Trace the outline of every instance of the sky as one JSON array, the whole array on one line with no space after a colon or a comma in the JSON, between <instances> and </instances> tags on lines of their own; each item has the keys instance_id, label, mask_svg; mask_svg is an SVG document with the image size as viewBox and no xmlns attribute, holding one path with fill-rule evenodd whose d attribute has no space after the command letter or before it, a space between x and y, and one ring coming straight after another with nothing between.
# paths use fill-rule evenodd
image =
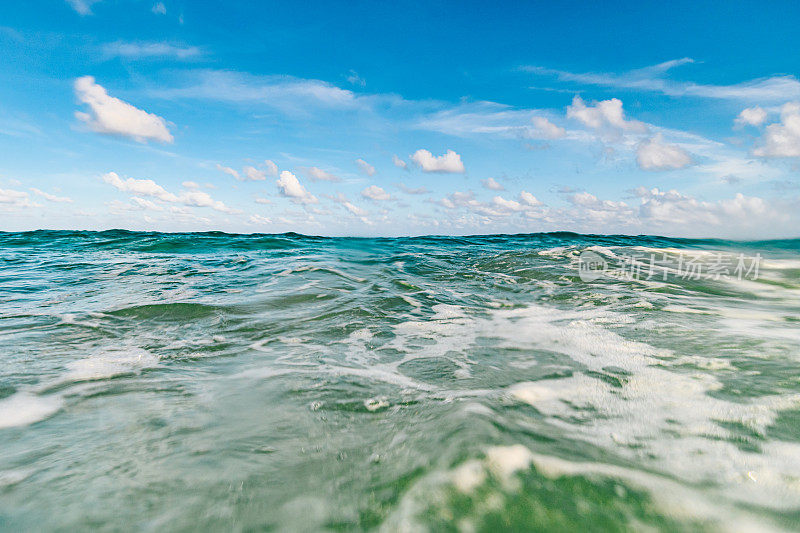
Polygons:
<instances>
[{"instance_id":1,"label":"sky","mask_svg":"<svg viewBox=\"0 0 800 533\"><path fill-rule=\"evenodd\" d=\"M550 231L752 239L800 237L800 2L487 2L261 2L165 0L33 0L0 5L0 230L60 229L237 232L367 236L515 233Z\"/></svg>"}]
</instances>

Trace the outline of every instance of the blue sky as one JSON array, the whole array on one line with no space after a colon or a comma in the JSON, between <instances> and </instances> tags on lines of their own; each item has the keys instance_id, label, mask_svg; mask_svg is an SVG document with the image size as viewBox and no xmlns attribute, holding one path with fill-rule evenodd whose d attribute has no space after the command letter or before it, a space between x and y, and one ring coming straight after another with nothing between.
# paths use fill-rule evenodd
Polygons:
<instances>
[{"instance_id":1,"label":"blue sky","mask_svg":"<svg viewBox=\"0 0 800 533\"><path fill-rule=\"evenodd\" d=\"M585 232L756 238L798 236L800 225L800 55L800 4L737 2L724 7L702 2L539 3L415 2L279 3L118 0L35 0L3 3L0 9L0 224L5 231L45 228L260 232L292 231L328 235L386 235L508 233L562 230Z\"/></svg>"}]
</instances>

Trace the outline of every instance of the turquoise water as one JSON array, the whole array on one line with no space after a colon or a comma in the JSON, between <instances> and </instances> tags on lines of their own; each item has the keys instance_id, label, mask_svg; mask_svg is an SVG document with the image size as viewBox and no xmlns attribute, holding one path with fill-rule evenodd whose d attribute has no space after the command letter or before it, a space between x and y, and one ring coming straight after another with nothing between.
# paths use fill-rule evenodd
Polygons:
<instances>
[{"instance_id":1,"label":"turquoise water","mask_svg":"<svg viewBox=\"0 0 800 533\"><path fill-rule=\"evenodd\" d=\"M792 530L800 526L800 240L751 243L564 234L386 239L331 239L306 236L42 231L0 234L0 528L4 530L272 530L495 531L499 529L686 530ZM576 261L589 250L620 270L629 256L665 258L660 272L651 278L610 275L582 282ZM681 276L679 266L694 259L707 267L720 257L732 268L743 255L759 269L744 276Z\"/></svg>"}]
</instances>

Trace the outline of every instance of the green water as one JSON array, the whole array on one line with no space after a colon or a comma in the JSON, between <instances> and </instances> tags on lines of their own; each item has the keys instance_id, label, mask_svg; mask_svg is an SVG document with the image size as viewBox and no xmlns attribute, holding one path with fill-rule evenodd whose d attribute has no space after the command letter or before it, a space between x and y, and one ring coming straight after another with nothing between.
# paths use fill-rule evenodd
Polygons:
<instances>
[{"instance_id":1,"label":"green water","mask_svg":"<svg viewBox=\"0 0 800 533\"><path fill-rule=\"evenodd\" d=\"M790 530L800 528L800 240L747 243L565 234L415 239L328 239L288 235L167 234L117 232L0 232L0 530L25 530L416 531L581 530ZM670 273L667 280L607 276L590 282L580 280L576 260L588 249L614 265L630 255L670 254L705 260L761 255L758 276L691 279Z\"/></svg>"}]
</instances>

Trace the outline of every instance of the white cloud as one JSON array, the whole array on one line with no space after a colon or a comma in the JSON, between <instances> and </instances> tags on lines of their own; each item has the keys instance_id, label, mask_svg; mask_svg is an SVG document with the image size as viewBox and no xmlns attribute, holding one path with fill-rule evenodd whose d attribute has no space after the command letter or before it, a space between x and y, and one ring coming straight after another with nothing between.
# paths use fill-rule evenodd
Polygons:
<instances>
[{"instance_id":1,"label":"white cloud","mask_svg":"<svg viewBox=\"0 0 800 533\"><path fill-rule=\"evenodd\" d=\"M470 192L455 191L444 198L439 202L445 207L449 209L454 209L458 207L475 207L481 204L477 201L473 192L469 191Z\"/></svg>"},{"instance_id":2,"label":"white cloud","mask_svg":"<svg viewBox=\"0 0 800 533\"><path fill-rule=\"evenodd\" d=\"M644 123L634 120L626 120L622 101L616 98L597 102L594 107L587 106L579 96L575 96L571 104L567 109L567 117L575 119L592 129L599 131L608 131L642 133L647 132L647 127Z\"/></svg>"},{"instance_id":3,"label":"white cloud","mask_svg":"<svg viewBox=\"0 0 800 533\"><path fill-rule=\"evenodd\" d=\"M357 72L353 70L350 70L348 75L346 78L349 83L362 87L366 86L365 80L359 76Z\"/></svg>"},{"instance_id":4,"label":"white cloud","mask_svg":"<svg viewBox=\"0 0 800 533\"><path fill-rule=\"evenodd\" d=\"M335 202L340 204L352 214L358 217L365 217L369 212L351 203L347 197L340 193L335 196L329 197Z\"/></svg>"},{"instance_id":5,"label":"white cloud","mask_svg":"<svg viewBox=\"0 0 800 533\"><path fill-rule=\"evenodd\" d=\"M509 211L519 211L524 208L522 204L516 201L512 200L508 200L500 196L496 196L492 198L492 203L496 206Z\"/></svg>"},{"instance_id":6,"label":"white cloud","mask_svg":"<svg viewBox=\"0 0 800 533\"><path fill-rule=\"evenodd\" d=\"M329 172L314 166L314 167L303 168L307 176L313 181L317 181L340 182L341 178Z\"/></svg>"},{"instance_id":7,"label":"white cloud","mask_svg":"<svg viewBox=\"0 0 800 533\"><path fill-rule=\"evenodd\" d=\"M237 180L241 180L239 173L239 172L234 169L230 167L224 166L218 163L216 165L217 170L218 170L233 177Z\"/></svg>"},{"instance_id":8,"label":"white cloud","mask_svg":"<svg viewBox=\"0 0 800 533\"><path fill-rule=\"evenodd\" d=\"M619 74L603 73L575 73L539 67L525 67L524 70L538 75L553 76L560 81L580 84L622 88L643 91L659 92L671 96L688 96L719 99L760 101L783 101L800 98L800 82L793 76L778 76L751 80L731 85L708 85L664 79L664 75L669 69L694 62L689 57Z\"/></svg>"},{"instance_id":9,"label":"white cloud","mask_svg":"<svg viewBox=\"0 0 800 533\"><path fill-rule=\"evenodd\" d=\"M89 75L76 79L74 86L76 94L80 101L88 105L91 113L76 112L75 117L84 122L93 130L99 133L118 135L129 137L139 142L145 142L149 140L155 140L166 143L172 143L174 139L167 127L166 121L158 116L137 108L119 99L110 96L103 87L95 83L95 79Z\"/></svg>"},{"instance_id":10,"label":"white cloud","mask_svg":"<svg viewBox=\"0 0 800 533\"><path fill-rule=\"evenodd\" d=\"M250 223L258 225L271 224L272 222L270 218L257 214L253 214L248 219Z\"/></svg>"},{"instance_id":11,"label":"white cloud","mask_svg":"<svg viewBox=\"0 0 800 533\"><path fill-rule=\"evenodd\" d=\"M295 175L288 171L281 171L280 178L276 181L281 195L291 199L296 203L305 204L314 204L318 203L318 199L307 191L300 183Z\"/></svg>"},{"instance_id":12,"label":"white cloud","mask_svg":"<svg viewBox=\"0 0 800 533\"><path fill-rule=\"evenodd\" d=\"M347 109L370 108L375 98L370 96L357 96L353 92L319 80L293 78L289 76L257 76L244 73L225 71L201 70L190 74L191 84L181 87L152 89L149 94L155 97L171 99L181 98L207 99L225 102L240 103L257 103L278 109L288 114L307 116L311 109Z\"/></svg>"},{"instance_id":13,"label":"white cloud","mask_svg":"<svg viewBox=\"0 0 800 533\"><path fill-rule=\"evenodd\" d=\"M161 186L149 179L140 179L128 178L123 180L114 172L109 172L102 176L103 181L122 191L147 196L155 197L166 202L178 202L179 198L174 194L167 191Z\"/></svg>"},{"instance_id":14,"label":"white cloud","mask_svg":"<svg viewBox=\"0 0 800 533\"><path fill-rule=\"evenodd\" d=\"M207 193L203 191L191 190L181 194L180 200L184 205L196 207L209 207L217 211L228 213L234 213L236 211L226 206L223 202L215 200Z\"/></svg>"},{"instance_id":15,"label":"white cloud","mask_svg":"<svg viewBox=\"0 0 800 533\"><path fill-rule=\"evenodd\" d=\"M244 181L261 181L266 180L266 171L259 170L252 166L244 166L243 170L245 177Z\"/></svg>"},{"instance_id":16,"label":"white cloud","mask_svg":"<svg viewBox=\"0 0 800 533\"><path fill-rule=\"evenodd\" d=\"M142 209L148 209L156 211L162 211L165 209L159 205L152 201L142 198L133 196L135 197L131 197L131 201L137 206Z\"/></svg>"},{"instance_id":17,"label":"white cloud","mask_svg":"<svg viewBox=\"0 0 800 533\"><path fill-rule=\"evenodd\" d=\"M568 197L568 201L577 206L583 207L595 211L617 211L628 207L626 203L621 201L600 200L595 196L585 191L581 192L575 193Z\"/></svg>"},{"instance_id":18,"label":"white cloud","mask_svg":"<svg viewBox=\"0 0 800 533\"><path fill-rule=\"evenodd\" d=\"M531 207L537 207L543 204L533 195L529 192L523 190L520 194L520 202L521 202Z\"/></svg>"},{"instance_id":19,"label":"white cloud","mask_svg":"<svg viewBox=\"0 0 800 533\"><path fill-rule=\"evenodd\" d=\"M544 117L534 116L531 120L539 137L546 139L558 139L566 136L566 131L565 129L554 124Z\"/></svg>"},{"instance_id":20,"label":"white cloud","mask_svg":"<svg viewBox=\"0 0 800 533\"><path fill-rule=\"evenodd\" d=\"M192 59L202 55L202 51L198 47L173 44L165 42L119 42L109 43L102 46L103 55L108 58L119 57L129 59L168 58L183 60Z\"/></svg>"},{"instance_id":21,"label":"white cloud","mask_svg":"<svg viewBox=\"0 0 800 533\"><path fill-rule=\"evenodd\" d=\"M402 183L397 185L400 190L407 194L416 195L429 193L430 192L426 187L421 187L415 188L409 187Z\"/></svg>"},{"instance_id":22,"label":"white cloud","mask_svg":"<svg viewBox=\"0 0 800 533\"><path fill-rule=\"evenodd\" d=\"M379 201L383 201L390 200L391 196L383 189L375 185L371 185L363 190L361 193L362 197L372 200Z\"/></svg>"},{"instance_id":23,"label":"white cloud","mask_svg":"<svg viewBox=\"0 0 800 533\"><path fill-rule=\"evenodd\" d=\"M357 216L365 216L368 214L366 210L356 206L349 202L344 202L342 205L349 211L353 214Z\"/></svg>"},{"instance_id":24,"label":"white cloud","mask_svg":"<svg viewBox=\"0 0 800 533\"><path fill-rule=\"evenodd\" d=\"M278 166L271 160L265 160L264 163L266 167L266 171L269 176L277 177L278 175Z\"/></svg>"},{"instance_id":25,"label":"white cloud","mask_svg":"<svg viewBox=\"0 0 800 533\"><path fill-rule=\"evenodd\" d=\"M354 162L358 165L362 172L369 176L372 176L377 172L374 166L368 163L364 160L359 158Z\"/></svg>"},{"instance_id":26,"label":"white cloud","mask_svg":"<svg viewBox=\"0 0 800 533\"><path fill-rule=\"evenodd\" d=\"M759 126L764 123L767 117L767 112L759 106L755 106L753 107L743 109L734 121L735 125L738 127L742 127L746 125L755 126Z\"/></svg>"},{"instance_id":27,"label":"white cloud","mask_svg":"<svg viewBox=\"0 0 800 533\"><path fill-rule=\"evenodd\" d=\"M148 179L120 178L116 172L109 172L102 176L102 180L121 191L128 192L143 196L153 197L168 203L179 203L192 207L209 207L220 212L231 213L237 212L221 202L214 200L208 193L196 190L185 191L179 196L169 192L152 180ZM141 207L143 202L137 202Z\"/></svg>"},{"instance_id":28,"label":"white cloud","mask_svg":"<svg viewBox=\"0 0 800 533\"><path fill-rule=\"evenodd\" d=\"M643 201L638 211L640 219L651 227L659 227L668 228L672 231L690 228L695 235L720 234L720 229L724 230L722 234L737 235L738 231L745 230L751 232L760 226L763 227L773 221L789 219L792 210L778 205L772 205L760 197L749 197L739 193L733 198L719 200L714 202L701 201L674 190L664 191L640 187L633 192Z\"/></svg>"},{"instance_id":29,"label":"white cloud","mask_svg":"<svg viewBox=\"0 0 800 533\"><path fill-rule=\"evenodd\" d=\"M660 133L650 139L642 142L637 149L637 162L640 168L647 170L666 170L683 168L691 164L692 160L689 154L684 150L678 146L665 143Z\"/></svg>"},{"instance_id":30,"label":"white cloud","mask_svg":"<svg viewBox=\"0 0 800 533\"><path fill-rule=\"evenodd\" d=\"M719 179L730 183L744 180L751 181L765 181L779 178L784 174L781 170L766 163L762 160L732 156L728 156L713 162L695 167L698 171L712 175Z\"/></svg>"},{"instance_id":31,"label":"white cloud","mask_svg":"<svg viewBox=\"0 0 800 533\"><path fill-rule=\"evenodd\" d=\"M505 188L493 178L490 177L481 181L483 187L487 189L497 191L501 191Z\"/></svg>"},{"instance_id":32,"label":"white cloud","mask_svg":"<svg viewBox=\"0 0 800 533\"><path fill-rule=\"evenodd\" d=\"M189 189L199 189L200 185L197 183L193 181L185 181L181 183L183 187Z\"/></svg>"},{"instance_id":33,"label":"white cloud","mask_svg":"<svg viewBox=\"0 0 800 533\"><path fill-rule=\"evenodd\" d=\"M92 14L91 8L93 4L100 2L102 0L66 0L69 5L78 13L83 16Z\"/></svg>"},{"instance_id":34,"label":"white cloud","mask_svg":"<svg viewBox=\"0 0 800 533\"><path fill-rule=\"evenodd\" d=\"M28 207L40 207L40 205L31 202L27 192L10 189L0 189L0 207L7 207L13 209Z\"/></svg>"},{"instance_id":35,"label":"white cloud","mask_svg":"<svg viewBox=\"0 0 800 533\"><path fill-rule=\"evenodd\" d=\"M429 150L419 149L411 157L412 161L421 168L423 172L452 173L462 173L466 171L461 159L461 156L452 150L448 150L443 156L434 156Z\"/></svg>"},{"instance_id":36,"label":"white cloud","mask_svg":"<svg viewBox=\"0 0 800 533\"><path fill-rule=\"evenodd\" d=\"M157 3L153 5L151 11L155 14L165 15L167 12L165 4L162 2L157 2Z\"/></svg>"},{"instance_id":37,"label":"white cloud","mask_svg":"<svg viewBox=\"0 0 800 533\"><path fill-rule=\"evenodd\" d=\"M463 192L457 191L440 200L440 204L451 210L462 208L479 216L485 224L494 220L508 217L516 213L520 213L527 217L536 218L540 217L539 208L542 204L531 194L525 191L521 192L517 200L510 200L498 195L493 197L490 202L482 202L476 199L473 192Z\"/></svg>"},{"instance_id":38,"label":"white cloud","mask_svg":"<svg viewBox=\"0 0 800 533\"><path fill-rule=\"evenodd\" d=\"M800 102L791 102L782 106L780 122L767 126L760 146L753 151L754 155L762 157L800 157Z\"/></svg>"},{"instance_id":39,"label":"white cloud","mask_svg":"<svg viewBox=\"0 0 800 533\"><path fill-rule=\"evenodd\" d=\"M29 189L36 194L41 196L47 200L51 202L60 203L71 203L74 201L68 197L62 197L45 192L40 190L36 188Z\"/></svg>"},{"instance_id":40,"label":"white cloud","mask_svg":"<svg viewBox=\"0 0 800 533\"><path fill-rule=\"evenodd\" d=\"M392 158L393 164L397 167L401 169L406 170L407 168L407 163L395 154Z\"/></svg>"},{"instance_id":41,"label":"white cloud","mask_svg":"<svg viewBox=\"0 0 800 533\"><path fill-rule=\"evenodd\" d=\"M515 109L510 106L493 102L482 101L461 104L453 108L441 110L434 113L425 115L414 124L416 128L464 137L478 135L490 135L507 138L540 138L541 136L531 122L534 116L534 110L526 109Z\"/></svg>"}]
</instances>

